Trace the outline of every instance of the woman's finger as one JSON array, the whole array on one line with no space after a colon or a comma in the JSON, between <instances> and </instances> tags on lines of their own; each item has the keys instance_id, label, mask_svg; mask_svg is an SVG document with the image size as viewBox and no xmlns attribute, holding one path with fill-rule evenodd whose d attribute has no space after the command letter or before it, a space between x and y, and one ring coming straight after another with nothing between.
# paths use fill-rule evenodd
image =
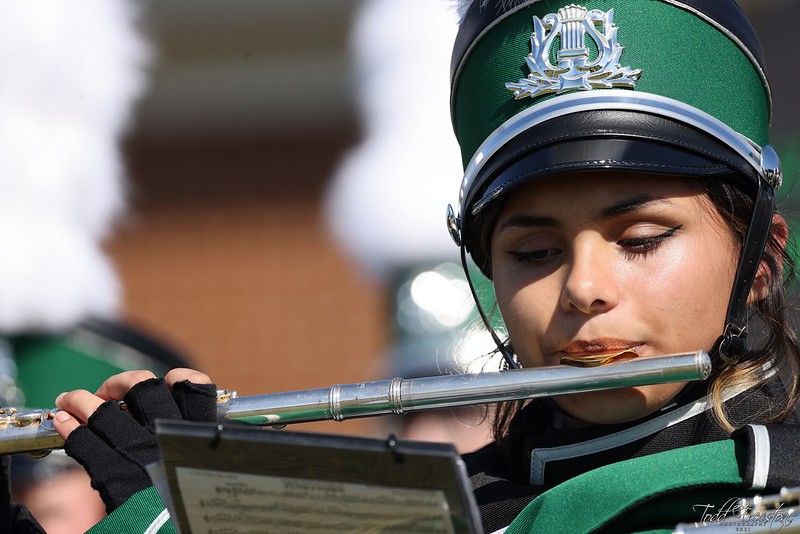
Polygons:
<instances>
[{"instance_id":1,"label":"woman's finger","mask_svg":"<svg viewBox=\"0 0 800 534\"><path fill-rule=\"evenodd\" d=\"M85 423L94 412L105 400L85 390L74 390L74 391L63 393L57 397L55 403L57 408L72 415L73 418L77 419L79 423Z\"/></svg>"},{"instance_id":2,"label":"woman's finger","mask_svg":"<svg viewBox=\"0 0 800 534\"><path fill-rule=\"evenodd\" d=\"M65 411L57 411L54 416L53 423L56 430L62 439L66 440L73 431L79 427L82 424L72 416L72 415Z\"/></svg>"},{"instance_id":3,"label":"woman's finger","mask_svg":"<svg viewBox=\"0 0 800 534\"><path fill-rule=\"evenodd\" d=\"M184 368L175 368L168 372L165 377L165 381L171 390L173 386L176 383L188 380L190 382L197 384L211 384L212 382L209 376L201 372L192 369Z\"/></svg>"},{"instance_id":4,"label":"woman's finger","mask_svg":"<svg viewBox=\"0 0 800 534\"><path fill-rule=\"evenodd\" d=\"M157 377L149 370L136 370L134 371L128 371L114 375L106 380L98 389L96 395L105 400L122 400L131 387L140 382Z\"/></svg>"}]
</instances>

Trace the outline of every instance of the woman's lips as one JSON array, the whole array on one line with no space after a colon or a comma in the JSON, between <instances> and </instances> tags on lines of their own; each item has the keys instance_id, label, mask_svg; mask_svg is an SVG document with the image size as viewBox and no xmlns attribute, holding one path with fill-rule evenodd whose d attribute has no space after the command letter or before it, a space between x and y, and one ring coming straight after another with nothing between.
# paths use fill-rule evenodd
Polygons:
<instances>
[{"instance_id":1,"label":"woman's lips","mask_svg":"<svg viewBox=\"0 0 800 534\"><path fill-rule=\"evenodd\" d=\"M563 365L569 365L579 367L596 367L608 364L613 362L637 358L638 354L630 349L618 352L606 353L595 355L567 356L563 356L559 362Z\"/></svg>"},{"instance_id":2,"label":"woman's lips","mask_svg":"<svg viewBox=\"0 0 800 534\"><path fill-rule=\"evenodd\" d=\"M636 350L642 344L635 342L616 340L594 340L592 341L574 341L569 343L559 352L561 356L560 363L564 365L571 365L581 367L595 367L622 360L632 359L638 357Z\"/></svg>"}]
</instances>

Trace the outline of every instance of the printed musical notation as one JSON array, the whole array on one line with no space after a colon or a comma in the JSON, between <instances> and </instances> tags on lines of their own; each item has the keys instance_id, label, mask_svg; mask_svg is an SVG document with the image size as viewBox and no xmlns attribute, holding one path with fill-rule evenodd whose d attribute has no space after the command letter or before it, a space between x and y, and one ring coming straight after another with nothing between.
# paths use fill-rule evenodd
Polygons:
<instances>
[{"instance_id":1,"label":"printed musical notation","mask_svg":"<svg viewBox=\"0 0 800 534\"><path fill-rule=\"evenodd\" d=\"M175 474L193 533L220 534L239 534L269 532L289 534L315 532L377 532L389 534L453 534L453 529L446 497L442 491L261 475L183 467L178 467Z\"/></svg>"}]
</instances>

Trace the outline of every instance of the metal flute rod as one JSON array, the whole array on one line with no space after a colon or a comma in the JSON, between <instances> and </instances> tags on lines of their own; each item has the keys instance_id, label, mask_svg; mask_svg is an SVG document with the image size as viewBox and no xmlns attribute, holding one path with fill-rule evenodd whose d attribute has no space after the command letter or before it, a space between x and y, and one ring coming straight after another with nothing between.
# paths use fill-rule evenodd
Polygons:
<instances>
[{"instance_id":1,"label":"metal flute rod","mask_svg":"<svg viewBox=\"0 0 800 534\"><path fill-rule=\"evenodd\" d=\"M263 426L281 426L286 424L327 420L341 421L346 419L411 412L601 390L675 382L684 382L707 379L711 372L711 362L704 350L699 352L633 359L595 367L556 366L471 374L459 374L409 379L394 379L333 386L326 388L240 397L223 391L218 399L218 415L229 420ZM54 410L39 410L21 413L12 408L0 410L0 454L25 452L37 453L62 447L63 442L54 429L52 422Z\"/></svg>"},{"instance_id":2,"label":"metal flute rod","mask_svg":"<svg viewBox=\"0 0 800 534\"><path fill-rule=\"evenodd\" d=\"M470 374L459 374L410 379L396 378L389 380L332 386L328 388L234 398L220 407L226 418L257 425L277 425L326 420L341 421L347 419L498 402L626 387L707 379L711 371L711 361L704 351L691 353L634 359L590 368L574 367L566 365Z\"/></svg>"}]
</instances>

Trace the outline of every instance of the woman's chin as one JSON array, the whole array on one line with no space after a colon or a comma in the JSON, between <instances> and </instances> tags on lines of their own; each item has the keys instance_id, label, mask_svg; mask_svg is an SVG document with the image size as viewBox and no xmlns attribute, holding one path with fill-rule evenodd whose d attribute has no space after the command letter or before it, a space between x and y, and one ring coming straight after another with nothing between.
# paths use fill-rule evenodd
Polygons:
<instances>
[{"instance_id":1,"label":"woman's chin","mask_svg":"<svg viewBox=\"0 0 800 534\"><path fill-rule=\"evenodd\" d=\"M553 398L560 408L578 421L575 426L603 424L614 424L630 422L647 416L663 407L685 386L682 382L616 389L559 396Z\"/></svg>"}]
</instances>

